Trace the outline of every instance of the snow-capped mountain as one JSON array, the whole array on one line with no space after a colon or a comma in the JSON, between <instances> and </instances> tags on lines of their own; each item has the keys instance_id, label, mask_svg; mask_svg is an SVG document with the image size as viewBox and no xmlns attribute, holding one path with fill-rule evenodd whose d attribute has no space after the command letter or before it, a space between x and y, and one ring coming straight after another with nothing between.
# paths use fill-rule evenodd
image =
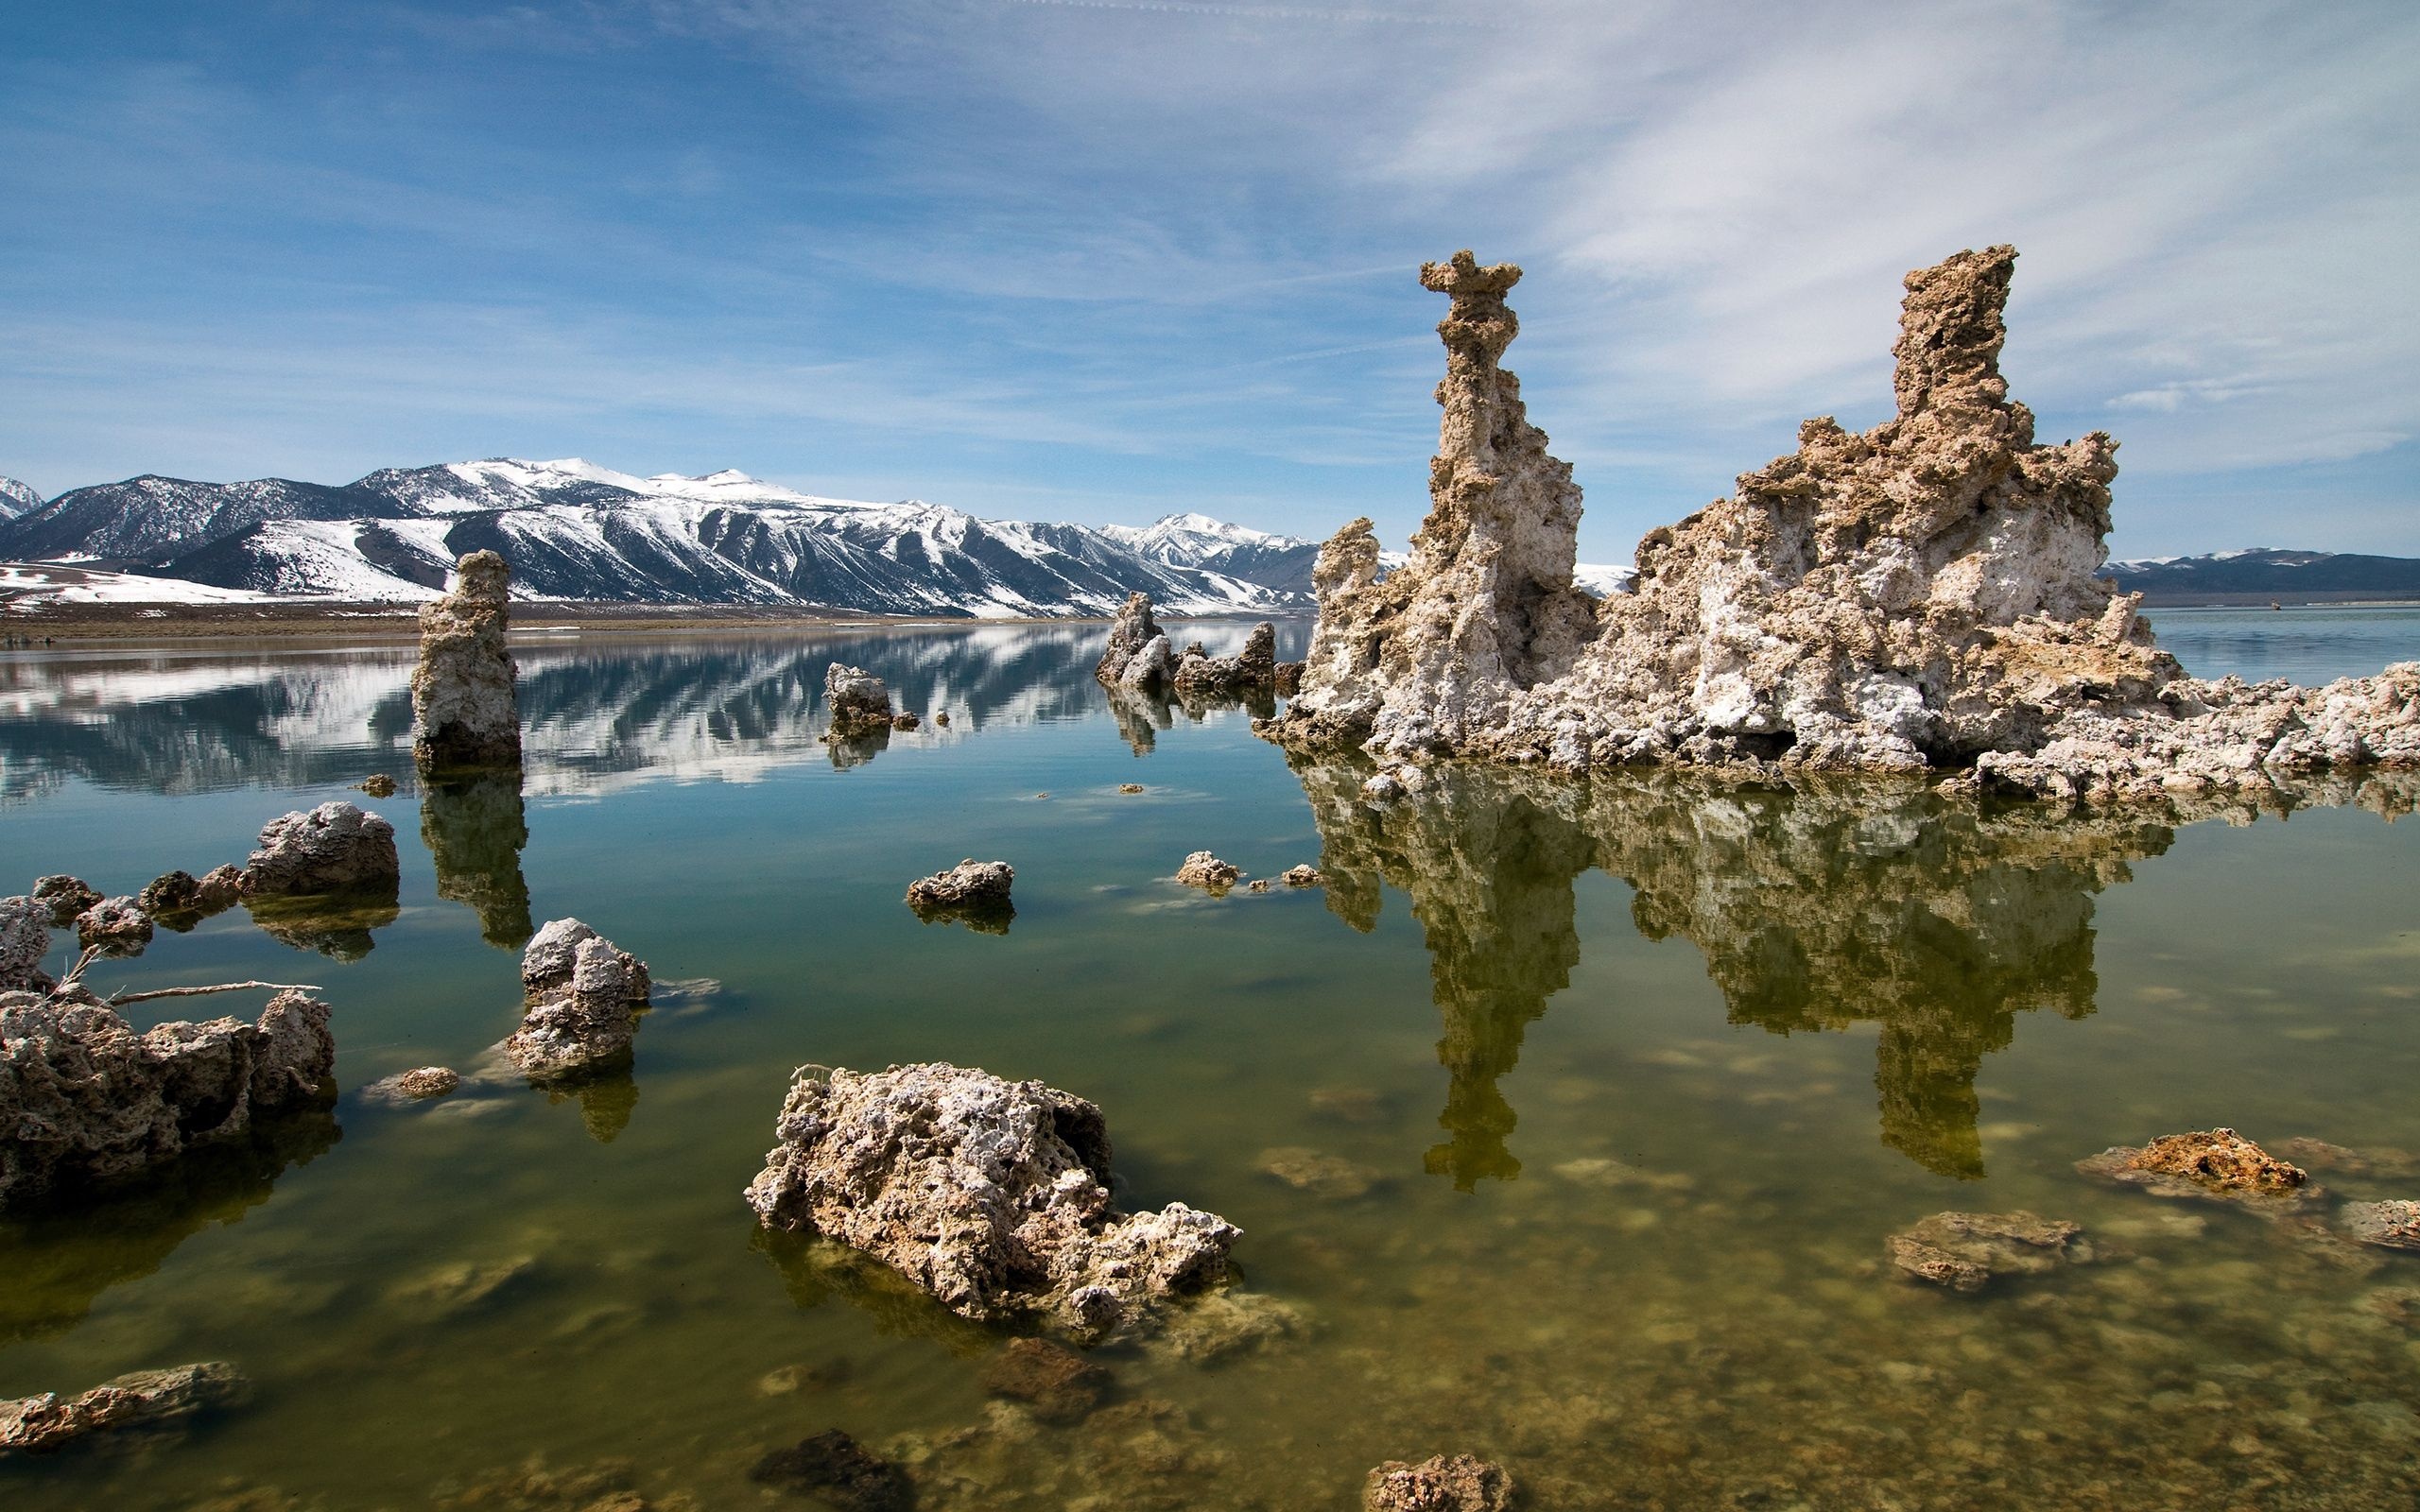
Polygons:
<instances>
[{"instance_id":1,"label":"snow-capped mountain","mask_svg":"<svg viewBox=\"0 0 2420 1512\"><path fill-rule=\"evenodd\" d=\"M44 502L40 493L28 485L10 477L0 475L0 520L9 519L40 508Z\"/></svg>"},{"instance_id":2,"label":"snow-capped mountain","mask_svg":"<svg viewBox=\"0 0 2420 1512\"><path fill-rule=\"evenodd\" d=\"M340 488L272 478L221 486L148 476L71 491L0 525L0 560L67 561L221 589L348 600L413 601L441 592L454 558L470 550L496 549L513 565L516 591L525 597L633 602L805 606L859 612L994 617L1106 614L1138 589L1176 612L1264 611L1307 609L1311 544L1189 515L1143 530L994 521L916 500L882 505L813 496L728 471L700 477L626 474L575 458L544 463L505 459L379 471Z\"/></svg>"},{"instance_id":3,"label":"snow-capped mountain","mask_svg":"<svg viewBox=\"0 0 2420 1512\"><path fill-rule=\"evenodd\" d=\"M2420 559L2368 555L2253 548L2204 555L2110 561L2102 571L2125 590L2145 592L2151 602L2170 604L2221 601L2230 596L2301 601L2370 597L2397 600L2420 597Z\"/></svg>"}]
</instances>

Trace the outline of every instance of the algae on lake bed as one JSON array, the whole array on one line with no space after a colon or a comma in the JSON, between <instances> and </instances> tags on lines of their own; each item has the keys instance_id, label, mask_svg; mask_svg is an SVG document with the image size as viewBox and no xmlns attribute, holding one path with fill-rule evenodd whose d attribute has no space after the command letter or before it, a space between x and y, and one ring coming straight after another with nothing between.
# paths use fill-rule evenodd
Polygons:
<instances>
[{"instance_id":1,"label":"algae on lake bed","mask_svg":"<svg viewBox=\"0 0 2420 1512\"><path fill-rule=\"evenodd\" d=\"M2281 1153L2299 1135L2356 1152L2312 1173L2339 1201L2420 1196L2403 1151L2420 1150L2415 827L2380 821L2411 799L2389 783L2245 825L1953 804L1915 784L1731 789L1671 776L1445 772L1397 804L1363 804L1351 766L1288 766L1231 708L1120 707L1090 679L1091 631L1046 627L562 649L525 655L526 788L377 800L406 842L400 911L357 959L303 958L235 912L93 972L102 988L309 973L337 1009L337 1115L79 1214L0 1224L0 1398L201 1359L237 1362L252 1400L167 1436L0 1464L12 1509L458 1505L757 1504L752 1466L832 1429L907 1467L923 1507L1351 1506L1371 1465L1468 1450L1512 1468L1530 1506L2397 1506L2420 1495L2420 1261L2223 1205L2175 1202L2079 1175L2079 1157L2225 1123ZM1005 1334L958 1318L862 1255L758 1229L737 1194L761 1162L792 1068L939 1059L1069 1089L1104 1108L1131 1210L1181 1198L1233 1219L1251 1308L1086 1356L1113 1377L1087 1413L990 1396ZM78 653L11 660L0 821L21 877L67 868L117 894L168 868L241 853L263 819L402 765L404 658L382 649L273 664L165 651L96 669ZM361 1090L424 1064L471 1071L517 1019L523 911L585 919L670 979L715 977L720 990L658 1003L627 1077L561 1107L517 1082L471 1076L449 1097L394 1107ZM1944 1211L2033 1214L2081 1227L2093 1260L1957 1294L1902 1278L1887 1239ZM953 711L842 767L826 755L812 693L832 660L868 666L911 708ZM900 889L968 854L1014 864L1013 932L925 928ZM1205 848L1260 877L1310 861L1327 885L1210 899L1169 879ZM111 715L42 714L41 692L70 681Z\"/></svg>"}]
</instances>

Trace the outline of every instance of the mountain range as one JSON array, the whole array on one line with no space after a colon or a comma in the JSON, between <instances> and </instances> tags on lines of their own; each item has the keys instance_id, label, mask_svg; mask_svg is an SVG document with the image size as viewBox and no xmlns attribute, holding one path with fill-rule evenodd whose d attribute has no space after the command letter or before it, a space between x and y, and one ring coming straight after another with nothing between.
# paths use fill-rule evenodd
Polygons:
<instances>
[{"instance_id":1,"label":"mountain range","mask_svg":"<svg viewBox=\"0 0 2420 1512\"><path fill-rule=\"evenodd\" d=\"M45 502L29 486L0 476L0 595L132 602L243 602L258 597L409 603L441 593L454 560L467 550L496 549L513 565L516 593L524 598L671 605L733 605L924 616L987 618L1102 616L1137 590L1177 614L1307 610L1318 543L1184 512L1145 527L993 521L918 500L881 504L813 496L730 471L700 476L627 474L583 461L496 459L374 472L348 485L324 485L272 478L219 485L149 475L71 490ZM2155 604L2420 597L2420 559L2260 548L2202 556L2111 561L2105 573ZM1625 590L1631 567L1580 565L1579 586L1599 596Z\"/></svg>"}]
</instances>

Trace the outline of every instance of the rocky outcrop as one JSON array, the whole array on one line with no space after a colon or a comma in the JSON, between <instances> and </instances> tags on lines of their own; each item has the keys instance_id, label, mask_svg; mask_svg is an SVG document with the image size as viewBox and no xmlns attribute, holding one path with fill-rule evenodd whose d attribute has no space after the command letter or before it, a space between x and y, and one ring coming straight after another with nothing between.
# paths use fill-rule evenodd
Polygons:
<instances>
[{"instance_id":1,"label":"rocky outcrop","mask_svg":"<svg viewBox=\"0 0 2420 1512\"><path fill-rule=\"evenodd\" d=\"M331 801L307 812L289 812L266 825L242 874L241 890L245 898L373 894L392 897L399 885L400 868L393 828L386 819L348 802Z\"/></svg>"},{"instance_id":2,"label":"rocky outcrop","mask_svg":"<svg viewBox=\"0 0 2420 1512\"><path fill-rule=\"evenodd\" d=\"M1104 685L1128 685L1145 692L1157 691L1157 679L1166 676L1168 657L1165 635L1154 619L1152 603L1147 593L1132 593L1115 617L1095 676ZM1139 679L1129 679L1130 667L1154 639L1162 643L1156 669L1149 671Z\"/></svg>"},{"instance_id":3,"label":"rocky outcrop","mask_svg":"<svg viewBox=\"0 0 2420 1512\"><path fill-rule=\"evenodd\" d=\"M0 1402L0 1452L47 1452L93 1434L136 1427L159 1426L209 1410L240 1403L249 1394L250 1383L233 1365L212 1362L123 1375L65 1400L51 1393Z\"/></svg>"},{"instance_id":4,"label":"rocky outcrop","mask_svg":"<svg viewBox=\"0 0 2420 1512\"><path fill-rule=\"evenodd\" d=\"M2118 1183L2138 1186L2159 1196L2218 1198L2240 1202L2258 1210L2275 1212L2305 1208L2325 1194L2300 1168L2277 1159L2228 1127L2158 1137L2143 1147L2116 1146L2077 1162L2078 1171Z\"/></svg>"},{"instance_id":5,"label":"rocky outcrop","mask_svg":"<svg viewBox=\"0 0 2420 1512\"><path fill-rule=\"evenodd\" d=\"M1887 1250L1893 1266L1914 1279L1961 1292L1978 1292L1997 1278L2046 1274L2071 1264L2091 1263L2094 1252L2075 1223L2040 1218L2031 1212L1980 1213L1952 1211L1936 1214L1890 1238Z\"/></svg>"},{"instance_id":6,"label":"rocky outcrop","mask_svg":"<svg viewBox=\"0 0 2420 1512\"><path fill-rule=\"evenodd\" d=\"M1502 1512L1513 1504L1514 1482L1502 1468L1466 1453L1450 1456L1438 1455L1417 1465L1392 1460L1371 1470L1365 1482L1362 1502L1364 1512Z\"/></svg>"},{"instance_id":7,"label":"rocky outcrop","mask_svg":"<svg viewBox=\"0 0 2420 1512\"><path fill-rule=\"evenodd\" d=\"M0 995L0 1210L130 1177L203 1143L248 1132L256 1118L281 1110L325 1105L335 1053L327 1004L287 990L273 997L255 1022L228 1017L204 1022L168 1022L142 1033L87 993L45 998L30 993Z\"/></svg>"},{"instance_id":8,"label":"rocky outcrop","mask_svg":"<svg viewBox=\"0 0 2420 1512\"><path fill-rule=\"evenodd\" d=\"M1110 1143L1097 1106L1037 1081L1012 1083L977 1069L929 1062L868 1074L804 1071L794 1079L776 1125L778 1142L745 1195L762 1223L772 1228L820 1234L881 1259L958 1314L984 1320L1033 1314L1079 1335L1097 1336L1145 1321L1172 1296L1207 1287L1226 1276L1228 1250L1240 1231L1219 1217L1175 1202L1161 1211L1128 1214L1110 1204Z\"/></svg>"},{"instance_id":9,"label":"rocky outcrop","mask_svg":"<svg viewBox=\"0 0 2420 1512\"><path fill-rule=\"evenodd\" d=\"M1324 880L1322 874L1315 868L1307 864L1299 864L1281 873L1281 879L1286 885L1291 888L1307 888L1322 885Z\"/></svg>"},{"instance_id":10,"label":"rocky outcrop","mask_svg":"<svg viewBox=\"0 0 2420 1512\"><path fill-rule=\"evenodd\" d=\"M1154 636L1124 664L1115 686L1127 692L1148 696L1165 692L1172 686L1175 668L1174 655L1169 640L1164 634Z\"/></svg>"},{"instance_id":11,"label":"rocky outcrop","mask_svg":"<svg viewBox=\"0 0 2420 1512\"><path fill-rule=\"evenodd\" d=\"M600 1075L627 1067L632 1055L637 1015L648 1006L650 978L647 966L574 918L549 921L529 940L522 960L526 1015L519 1028L502 1043L506 1057L527 1076L543 1082Z\"/></svg>"},{"instance_id":12,"label":"rocky outcrop","mask_svg":"<svg viewBox=\"0 0 2420 1512\"><path fill-rule=\"evenodd\" d=\"M1274 626L1268 621L1254 625L1241 652L1228 658L1188 654L1177 665L1170 682L1179 695L1201 697L1239 696L1253 692L1274 690L1277 680L1277 664L1274 654Z\"/></svg>"},{"instance_id":13,"label":"rocky outcrop","mask_svg":"<svg viewBox=\"0 0 2420 1512\"><path fill-rule=\"evenodd\" d=\"M53 927L68 927L78 914L103 901L103 895L76 877L54 873L38 879L30 894L31 898L48 910Z\"/></svg>"},{"instance_id":14,"label":"rocky outcrop","mask_svg":"<svg viewBox=\"0 0 2420 1512\"><path fill-rule=\"evenodd\" d=\"M452 768L517 765L522 754L515 684L517 669L507 644L510 571L503 558L492 551L476 551L458 559L456 588L421 610L421 658L410 680L415 722L414 760L424 774Z\"/></svg>"},{"instance_id":15,"label":"rocky outcrop","mask_svg":"<svg viewBox=\"0 0 2420 1512\"><path fill-rule=\"evenodd\" d=\"M910 883L904 900L919 917L928 922L947 920L962 921L981 932L1004 934L1015 912L1011 899L1014 870L1006 861L977 862L969 857L952 868Z\"/></svg>"},{"instance_id":16,"label":"rocky outcrop","mask_svg":"<svg viewBox=\"0 0 2420 1512\"><path fill-rule=\"evenodd\" d=\"M390 774L380 773L372 775L357 785L358 790L374 799L384 799L391 797L398 791L398 783Z\"/></svg>"},{"instance_id":17,"label":"rocky outcrop","mask_svg":"<svg viewBox=\"0 0 2420 1512\"><path fill-rule=\"evenodd\" d=\"M826 667L824 684L832 733L839 737L890 730L894 716L889 691L881 679L864 669L835 662Z\"/></svg>"},{"instance_id":18,"label":"rocky outcrop","mask_svg":"<svg viewBox=\"0 0 2420 1512\"><path fill-rule=\"evenodd\" d=\"M154 921L132 898L115 898L97 902L76 917L75 925L79 947L86 950L97 949L110 956L139 956L154 936Z\"/></svg>"},{"instance_id":19,"label":"rocky outcrop","mask_svg":"<svg viewBox=\"0 0 2420 1512\"><path fill-rule=\"evenodd\" d=\"M1216 896L1224 895L1242 876L1240 869L1206 850L1189 853L1174 877L1180 885L1201 888Z\"/></svg>"},{"instance_id":20,"label":"rocky outcrop","mask_svg":"<svg viewBox=\"0 0 2420 1512\"><path fill-rule=\"evenodd\" d=\"M2101 578L2117 444L2100 432L2058 446L2035 443L2031 412L2011 400L1997 368L2014 249L1998 246L1910 274L1897 347L1896 417L1860 435L1820 418L1802 426L1799 451L1740 479L1735 494L1640 542L1634 587L1593 605L1571 583L1580 492L1523 413L1517 383L1497 362L1517 326L1502 300L1521 270L1480 266L1466 253L1423 269L1424 284L1452 298L1431 506L1406 567L1381 579L1370 524L1357 520L1323 546L1313 577L1322 606L1299 696L1264 732L1293 747L1358 746L1375 754L1448 753L1575 768L1645 762L1816 769L1959 770L2007 791L2085 801L2244 791L2284 773L2370 763L2420 766L2420 662L2313 690L2187 679L2135 612L2136 599Z\"/></svg>"},{"instance_id":21,"label":"rocky outcrop","mask_svg":"<svg viewBox=\"0 0 2420 1512\"><path fill-rule=\"evenodd\" d=\"M156 919L183 920L170 923L172 928L190 929L198 919L223 912L239 900L242 874L232 866L221 866L198 879L182 869L166 873L147 885L135 898L136 906Z\"/></svg>"}]
</instances>

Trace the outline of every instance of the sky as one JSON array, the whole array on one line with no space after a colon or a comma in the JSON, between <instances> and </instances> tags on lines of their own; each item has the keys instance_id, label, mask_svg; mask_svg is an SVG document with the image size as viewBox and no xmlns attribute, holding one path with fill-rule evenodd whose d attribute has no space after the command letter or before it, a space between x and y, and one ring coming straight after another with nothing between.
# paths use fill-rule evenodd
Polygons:
<instances>
[{"instance_id":1,"label":"sky","mask_svg":"<svg viewBox=\"0 0 2420 1512\"><path fill-rule=\"evenodd\" d=\"M928 499L993 517L1138 524L1183 509L1310 537L1363 513L1400 541L1426 513L1443 300L1418 287L1417 266L1463 247L1525 267L1508 366L1586 493L1582 557L1606 562L1793 445L1801 418L1884 421L1901 278L1964 247L2019 248L2004 369L2048 441L2104 428L2121 439L2112 552L2143 557L2262 545L2420 554L2420 6L2091 0L1934 4L1081 0L589 0L513 6L341 0L100 1L0 11L0 467L45 493L136 474L345 481L374 469L494 455L581 457L635 473L738 470L829 496Z\"/></svg>"}]
</instances>

